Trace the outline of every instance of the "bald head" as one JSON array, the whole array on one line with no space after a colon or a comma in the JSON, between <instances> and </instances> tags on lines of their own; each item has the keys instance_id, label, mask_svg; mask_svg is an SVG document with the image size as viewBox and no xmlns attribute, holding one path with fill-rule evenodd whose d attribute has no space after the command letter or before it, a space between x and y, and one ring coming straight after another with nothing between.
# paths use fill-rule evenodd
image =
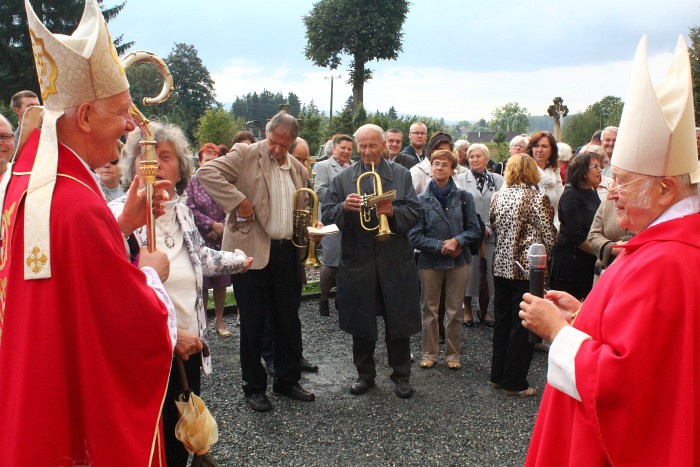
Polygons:
<instances>
[{"instance_id":1,"label":"bald head","mask_svg":"<svg viewBox=\"0 0 700 467\"><path fill-rule=\"evenodd\" d=\"M409 139L411 146L419 152L423 149L427 141L427 128L425 124L421 122L417 122L410 125L409 135Z\"/></svg>"},{"instance_id":2,"label":"bald head","mask_svg":"<svg viewBox=\"0 0 700 467\"><path fill-rule=\"evenodd\" d=\"M297 137L295 141L289 150L289 153L303 165L308 169L310 169L310 152L308 143L301 137Z\"/></svg>"}]
</instances>

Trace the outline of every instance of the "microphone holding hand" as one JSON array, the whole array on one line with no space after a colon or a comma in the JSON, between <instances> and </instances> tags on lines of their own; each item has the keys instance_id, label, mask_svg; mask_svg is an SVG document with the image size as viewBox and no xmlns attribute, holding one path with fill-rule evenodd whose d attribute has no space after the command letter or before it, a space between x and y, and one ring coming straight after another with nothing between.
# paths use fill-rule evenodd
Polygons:
<instances>
[{"instance_id":1,"label":"microphone holding hand","mask_svg":"<svg viewBox=\"0 0 700 467\"><path fill-rule=\"evenodd\" d=\"M529 293L540 298L544 298L544 284L547 258L546 249L543 244L533 243L528 250L529 276ZM531 331L529 331L529 342L533 344L541 343L543 339Z\"/></svg>"}]
</instances>

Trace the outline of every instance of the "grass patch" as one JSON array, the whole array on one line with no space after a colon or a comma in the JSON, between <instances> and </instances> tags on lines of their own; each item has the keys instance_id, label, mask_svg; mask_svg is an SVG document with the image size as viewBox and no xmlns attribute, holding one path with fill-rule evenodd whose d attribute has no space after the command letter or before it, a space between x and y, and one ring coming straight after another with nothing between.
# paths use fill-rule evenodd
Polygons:
<instances>
[{"instance_id":1,"label":"grass patch","mask_svg":"<svg viewBox=\"0 0 700 467\"><path fill-rule=\"evenodd\" d=\"M308 283L303 286L302 291L302 296L320 293L320 285L319 281L314 281ZM229 290L226 296L225 305L236 305L236 302L234 294L232 290ZM210 307L213 306L213 293L211 289L208 291L209 295L209 303Z\"/></svg>"}]
</instances>

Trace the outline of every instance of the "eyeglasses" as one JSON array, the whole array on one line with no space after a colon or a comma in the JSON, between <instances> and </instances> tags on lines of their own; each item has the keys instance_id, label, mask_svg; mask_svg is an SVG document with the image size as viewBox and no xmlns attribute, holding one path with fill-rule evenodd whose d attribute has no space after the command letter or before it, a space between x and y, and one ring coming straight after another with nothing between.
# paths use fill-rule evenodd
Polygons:
<instances>
[{"instance_id":1,"label":"eyeglasses","mask_svg":"<svg viewBox=\"0 0 700 467\"><path fill-rule=\"evenodd\" d=\"M615 178L608 186L608 194L611 194L617 192L624 187L625 187L631 184L644 179L649 178L649 176L647 175L622 184L616 186L617 181Z\"/></svg>"},{"instance_id":2,"label":"eyeglasses","mask_svg":"<svg viewBox=\"0 0 700 467\"><path fill-rule=\"evenodd\" d=\"M4 134L0 134L0 141L3 142L9 142L14 139L14 135L11 133L2 133Z\"/></svg>"},{"instance_id":3,"label":"eyeglasses","mask_svg":"<svg viewBox=\"0 0 700 467\"><path fill-rule=\"evenodd\" d=\"M593 165L589 166L589 168L594 168L599 171L603 170L602 169L600 165L598 164Z\"/></svg>"},{"instance_id":4,"label":"eyeglasses","mask_svg":"<svg viewBox=\"0 0 700 467\"><path fill-rule=\"evenodd\" d=\"M410 132L410 134L416 135L423 136L427 135L427 132Z\"/></svg>"}]
</instances>

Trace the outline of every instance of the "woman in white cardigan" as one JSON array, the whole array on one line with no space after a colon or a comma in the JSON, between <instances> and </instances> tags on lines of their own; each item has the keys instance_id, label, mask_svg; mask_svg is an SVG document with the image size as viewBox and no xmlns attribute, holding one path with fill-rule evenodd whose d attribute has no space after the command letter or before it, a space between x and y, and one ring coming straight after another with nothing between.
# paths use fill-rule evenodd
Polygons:
<instances>
[{"instance_id":1,"label":"woman in white cardigan","mask_svg":"<svg viewBox=\"0 0 700 467\"><path fill-rule=\"evenodd\" d=\"M458 176L458 185L471 194L474 200L476 213L485 225L484 253L487 263L487 279L490 293L493 293L494 288L492 268L495 240L490 227L489 211L493 194L501 188L504 180L502 176L488 171L487 166L490 156L489 150L484 144L475 143L470 146L467 152L469 170ZM472 297L478 297L481 283L480 261L474 260L470 264L471 272L467 283L464 300L464 325L468 327L474 327L474 321L472 307ZM484 319L483 324L493 328L494 321L490 319ZM486 317L486 310L482 310L482 316Z\"/></svg>"},{"instance_id":2,"label":"woman in white cardigan","mask_svg":"<svg viewBox=\"0 0 700 467\"><path fill-rule=\"evenodd\" d=\"M243 273L249 268L253 260L239 250L232 252L215 250L206 246L195 224L191 211L186 205L184 193L190 179L191 170L190 147L180 127L170 124L150 122L156 143L155 150L158 166L157 179L171 182L164 214L156 219L156 247L166 253L170 262L170 274L164 286L175 307L177 319L178 337L177 349L191 342L206 342L207 317L203 306L203 276ZM189 454L183 444L175 438L175 425L180 417L174 400L183 389L177 368L173 367L163 405L164 446L167 465L173 467L186 466ZM145 138L137 128L129 134L121 159L122 173L126 186L130 185L138 171L143 146L139 142ZM206 350L187 355L184 366L190 388L199 396L201 389L200 365L207 374L211 373L211 358ZM111 202L109 206L117 219L124 208L126 195ZM147 233L144 225L133 232L136 242L142 245L146 243Z\"/></svg>"}]
</instances>

